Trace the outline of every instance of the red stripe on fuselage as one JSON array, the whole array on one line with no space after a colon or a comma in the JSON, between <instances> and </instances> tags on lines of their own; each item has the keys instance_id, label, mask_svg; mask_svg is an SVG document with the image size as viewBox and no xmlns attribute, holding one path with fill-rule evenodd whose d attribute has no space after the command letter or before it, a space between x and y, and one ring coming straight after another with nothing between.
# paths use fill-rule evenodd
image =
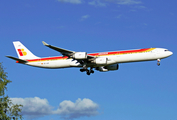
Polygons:
<instances>
[{"instance_id":1,"label":"red stripe on fuselage","mask_svg":"<svg viewBox=\"0 0 177 120\"><path fill-rule=\"evenodd\" d=\"M151 48L147 48L143 49L139 49L133 50L117 51L109 52L95 53L88 54L88 55L95 56L103 56L110 55L121 54L136 53L144 52L150 49ZM54 60L60 60L64 59L62 60L69 58L67 56L63 57L61 56L57 56L59 57L51 57L38 59L28 60L26 61L33 62L45 61Z\"/></svg>"},{"instance_id":2,"label":"red stripe on fuselage","mask_svg":"<svg viewBox=\"0 0 177 120\"><path fill-rule=\"evenodd\" d=\"M89 54L87 55L95 56L99 56L108 55L121 54L135 53L140 52L144 52L150 49L151 48L146 48L144 49L140 49L132 50L118 51L109 52L95 53Z\"/></svg>"},{"instance_id":3,"label":"red stripe on fuselage","mask_svg":"<svg viewBox=\"0 0 177 120\"><path fill-rule=\"evenodd\" d=\"M65 59L69 58L65 56L66 57L59 56L57 57L51 57L38 59L27 60L30 62L33 62L36 61L34 62L39 61L52 60L54 60Z\"/></svg>"}]
</instances>

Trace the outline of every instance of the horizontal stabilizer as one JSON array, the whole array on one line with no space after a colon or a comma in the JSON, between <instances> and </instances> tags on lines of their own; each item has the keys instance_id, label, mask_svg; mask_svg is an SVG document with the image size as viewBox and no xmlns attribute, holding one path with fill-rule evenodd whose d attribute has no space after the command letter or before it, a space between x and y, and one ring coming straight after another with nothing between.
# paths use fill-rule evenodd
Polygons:
<instances>
[{"instance_id":1,"label":"horizontal stabilizer","mask_svg":"<svg viewBox=\"0 0 177 120\"><path fill-rule=\"evenodd\" d=\"M5 56L7 57L17 61L19 61L19 63L25 63L29 61L23 60L15 57L9 56Z\"/></svg>"}]
</instances>

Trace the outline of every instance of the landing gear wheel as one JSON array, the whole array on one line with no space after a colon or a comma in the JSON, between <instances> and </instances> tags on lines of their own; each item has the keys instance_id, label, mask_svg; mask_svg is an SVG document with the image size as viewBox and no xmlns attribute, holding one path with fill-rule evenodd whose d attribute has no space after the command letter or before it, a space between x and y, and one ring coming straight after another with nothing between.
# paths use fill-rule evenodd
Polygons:
<instances>
[{"instance_id":1,"label":"landing gear wheel","mask_svg":"<svg viewBox=\"0 0 177 120\"><path fill-rule=\"evenodd\" d=\"M92 71L91 69L90 73L94 73L93 69Z\"/></svg>"},{"instance_id":2,"label":"landing gear wheel","mask_svg":"<svg viewBox=\"0 0 177 120\"><path fill-rule=\"evenodd\" d=\"M89 71L85 72L88 74L86 75L90 75L90 72Z\"/></svg>"},{"instance_id":3,"label":"landing gear wheel","mask_svg":"<svg viewBox=\"0 0 177 120\"><path fill-rule=\"evenodd\" d=\"M160 61L162 60L158 59L157 60L157 65L160 66Z\"/></svg>"}]
</instances>

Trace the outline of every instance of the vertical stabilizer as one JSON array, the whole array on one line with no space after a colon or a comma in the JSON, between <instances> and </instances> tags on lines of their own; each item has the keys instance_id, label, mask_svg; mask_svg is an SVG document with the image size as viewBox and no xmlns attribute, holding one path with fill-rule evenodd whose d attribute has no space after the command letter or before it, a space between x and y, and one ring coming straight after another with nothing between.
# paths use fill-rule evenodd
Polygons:
<instances>
[{"instance_id":1,"label":"vertical stabilizer","mask_svg":"<svg viewBox=\"0 0 177 120\"><path fill-rule=\"evenodd\" d=\"M13 42L15 48L19 58L24 60L31 59L36 59L40 58L36 56L31 52L19 41L14 41L16 42Z\"/></svg>"}]
</instances>

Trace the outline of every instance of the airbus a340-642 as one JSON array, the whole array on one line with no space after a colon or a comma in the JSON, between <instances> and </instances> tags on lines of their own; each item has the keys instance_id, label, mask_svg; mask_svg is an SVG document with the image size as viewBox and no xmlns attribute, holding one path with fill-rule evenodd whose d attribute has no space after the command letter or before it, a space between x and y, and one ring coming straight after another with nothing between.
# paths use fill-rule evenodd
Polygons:
<instances>
[{"instance_id":1,"label":"airbus a340-642","mask_svg":"<svg viewBox=\"0 0 177 120\"><path fill-rule=\"evenodd\" d=\"M157 60L157 64L159 67L160 63L160 60L167 57L171 56L173 53L167 49L161 48L151 48L137 49L131 50L115 51L109 52L93 53L87 54L87 52L79 52L68 50L50 45L46 43L43 40L43 44L48 47L61 53L64 56L51 57L41 58L36 56L31 52L19 41L17 41L13 42L14 45L19 58L14 57L10 56L5 56L7 57L17 61L15 63L19 63L32 66L44 68L60 68L75 67L79 67L81 72L86 72L87 76L94 72L93 68L96 70L103 72L108 71L118 70L119 66L119 63L135 62L144 61L148 61Z\"/></svg>"}]
</instances>

